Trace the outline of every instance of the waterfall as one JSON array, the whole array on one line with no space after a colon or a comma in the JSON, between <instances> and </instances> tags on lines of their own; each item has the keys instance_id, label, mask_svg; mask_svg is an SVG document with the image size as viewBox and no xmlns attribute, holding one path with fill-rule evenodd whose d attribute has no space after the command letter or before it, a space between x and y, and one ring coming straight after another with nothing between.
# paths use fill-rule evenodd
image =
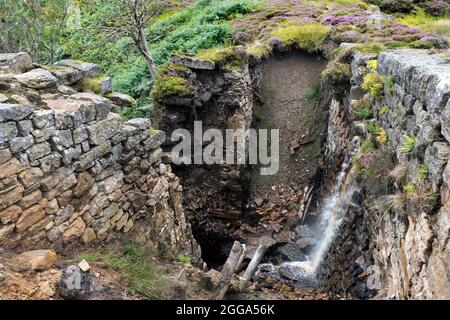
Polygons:
<instances>
[{"instance_id":1,"label":"waterfall","mask_svg":"<svg viewBox=\"0 0 450 320\"><path fill-rule=\"evenodd\" d=\"M343 163L340 171L336 179L336 182L331 191L330 195L326 197L323 203L318 222L315 228L316 239L315 244L307 260L299 262L288 262L287 264L301 269L306 273L311 275L316 273L318 268L327 254L330 247L334 240L345 217L347 211L352 202L353 194L359 190L354 180L349 173L352 157L355 152L351 152L347 157Z\"/></svg>"}]
</instances>

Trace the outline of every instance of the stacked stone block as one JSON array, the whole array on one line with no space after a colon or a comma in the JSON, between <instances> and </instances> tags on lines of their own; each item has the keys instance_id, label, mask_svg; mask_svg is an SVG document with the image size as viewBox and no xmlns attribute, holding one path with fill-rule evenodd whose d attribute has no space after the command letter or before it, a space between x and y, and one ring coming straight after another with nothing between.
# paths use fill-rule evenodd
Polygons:
<instances>
[{"instance_id":1,"label":"stacked stone block","mask_svg":"<svg viewBox=\"0 0 450 320\"><path fill-rule=\"evenodd\" d=\"M3 248L25 247L36 248L42 245L58 245L79 242L86 244L104 240L113 232L130 232L138 220L146 220L148 240L159 250L175 254L181 252L192 256L195 262L201 255L186 223L180 206L182 187L170 168L161 163L162 151L160 147L165 137L164 132L152 129L150 119L135 119L125 122L120 115L110 111L117 106L106 97L90 92L78 92L81 82L87 77L99 77L98 66L81 62L66 60L51 66L44 66L25 73L16 73L32 68L32 64L17 66L9 62L9 72L3 72L1 92L7 99L0 104L0 243ZM160 242L158 237L162 237L170 242ZM115 95L122 98L122 106L125 100L124 95ZM20 63L32 60L17 59Z\"/></svg>"}]
</instances>

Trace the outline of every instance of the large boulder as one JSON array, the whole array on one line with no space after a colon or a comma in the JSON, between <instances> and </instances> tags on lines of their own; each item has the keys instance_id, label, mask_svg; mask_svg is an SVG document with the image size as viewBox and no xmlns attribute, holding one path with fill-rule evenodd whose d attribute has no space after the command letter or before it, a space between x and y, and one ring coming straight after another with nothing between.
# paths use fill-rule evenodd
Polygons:
<instances>
[{"instance_id":1,"label":"large boulder","mask_svg":"<svg viewBox=\"0 0 450 320\"><path fill-rule=\"evenodd\" d=\"M35 69L23 74L17 75L14 78L19 82L25 86L35 89L41 89L53 86L56 86L57 82L57 78L48 71L44 69L40 68L39 69Z\"/></svg>"},{"instance_id":2,"label":"large boulder","mask_svg":"<svg viewBox=\"0 0 450 320\"><path fill-rule=\"evenodd\" d=\"M25 252L18 256L18 259L24 263L28 268L34 271L43 271L47 270L52 267L54 263L58 260L57 254L52 250L33 250Z\"/></svg>"},{"instance_id":3,"label":"large boulder","mask_svg":"<svg viewBox=\"0 0 450 320\"><path fill-rule=\"evenodd\" d=\"M79 266L75 265L71 265L65 269L62 273L61 278L57 286L59 295L66 299L86 299L91 291L91 285L92 283L90 274L82 271Z\"/></svg>"}]
</instances>

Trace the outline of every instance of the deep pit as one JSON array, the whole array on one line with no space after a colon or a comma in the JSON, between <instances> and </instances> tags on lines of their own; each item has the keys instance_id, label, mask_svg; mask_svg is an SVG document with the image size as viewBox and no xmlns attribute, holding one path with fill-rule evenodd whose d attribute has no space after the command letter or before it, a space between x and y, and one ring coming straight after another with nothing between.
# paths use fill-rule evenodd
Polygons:
<instances>
[{"instance_id":1,"label":"deep pit","mask_svg":"<svg viewBox=\"0 0 450 320\"><path fill-rule=\"evenodd\" d=\"M304 52L294 51L273 56L250 69L251 90L237 93L249 94L251 116L248 120L248 126L257 129L280 129L279 172L272 176L260 176L260 165L248 165L237 167L195 165L174 167L174 172L181 177L185 195L184 207L188 209L188 216L193 228L193 232L202 249L202 258L210 268L220 269L227 258L233 242L237 240L247 244L249 251L248 259L260 240L272 239L273 243L265 260L280 263L293 260L303 259L309 247L299 248L293 242L284 254L280 248L288 244L290 236L301 221L300 210L305 210L305 193L318 184L321 176L322 147L327 121L327 101L321 98L320 75L326 62L318 56ZM223 129L233 117L233 108L226 108L220 101L235 98L236 92L228 90L227 85L220 93L211 97L206 106L195 110L197 119L202 119L205 127L217 126ZM202 71L198 77L204 82L218 76ZM306 223L313 223L317 218L313 215L307 217ZM315 203L310 203L310 207L314 207Z\"/></svg>"}]
</instances>

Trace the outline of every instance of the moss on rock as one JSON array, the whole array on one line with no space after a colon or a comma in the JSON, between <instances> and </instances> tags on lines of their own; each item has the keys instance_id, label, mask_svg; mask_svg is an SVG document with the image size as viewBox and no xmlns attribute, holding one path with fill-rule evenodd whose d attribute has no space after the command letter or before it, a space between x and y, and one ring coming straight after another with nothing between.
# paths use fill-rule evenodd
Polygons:
<instances>
[{"instance_id":1,"label":"moss on rock","mask_svg":"<svg viewBox=\"0 0 450 320\"><path fill-rule=\"evenodd\" d=\"M166 97L173 96L185 96L189 95L192 91L192 87L186 79L179 76L174 76L163 74L157 76L154 87L153 86L152 93L153 97L158 101L160 101Z\"/></svg>"}]
</instances>

